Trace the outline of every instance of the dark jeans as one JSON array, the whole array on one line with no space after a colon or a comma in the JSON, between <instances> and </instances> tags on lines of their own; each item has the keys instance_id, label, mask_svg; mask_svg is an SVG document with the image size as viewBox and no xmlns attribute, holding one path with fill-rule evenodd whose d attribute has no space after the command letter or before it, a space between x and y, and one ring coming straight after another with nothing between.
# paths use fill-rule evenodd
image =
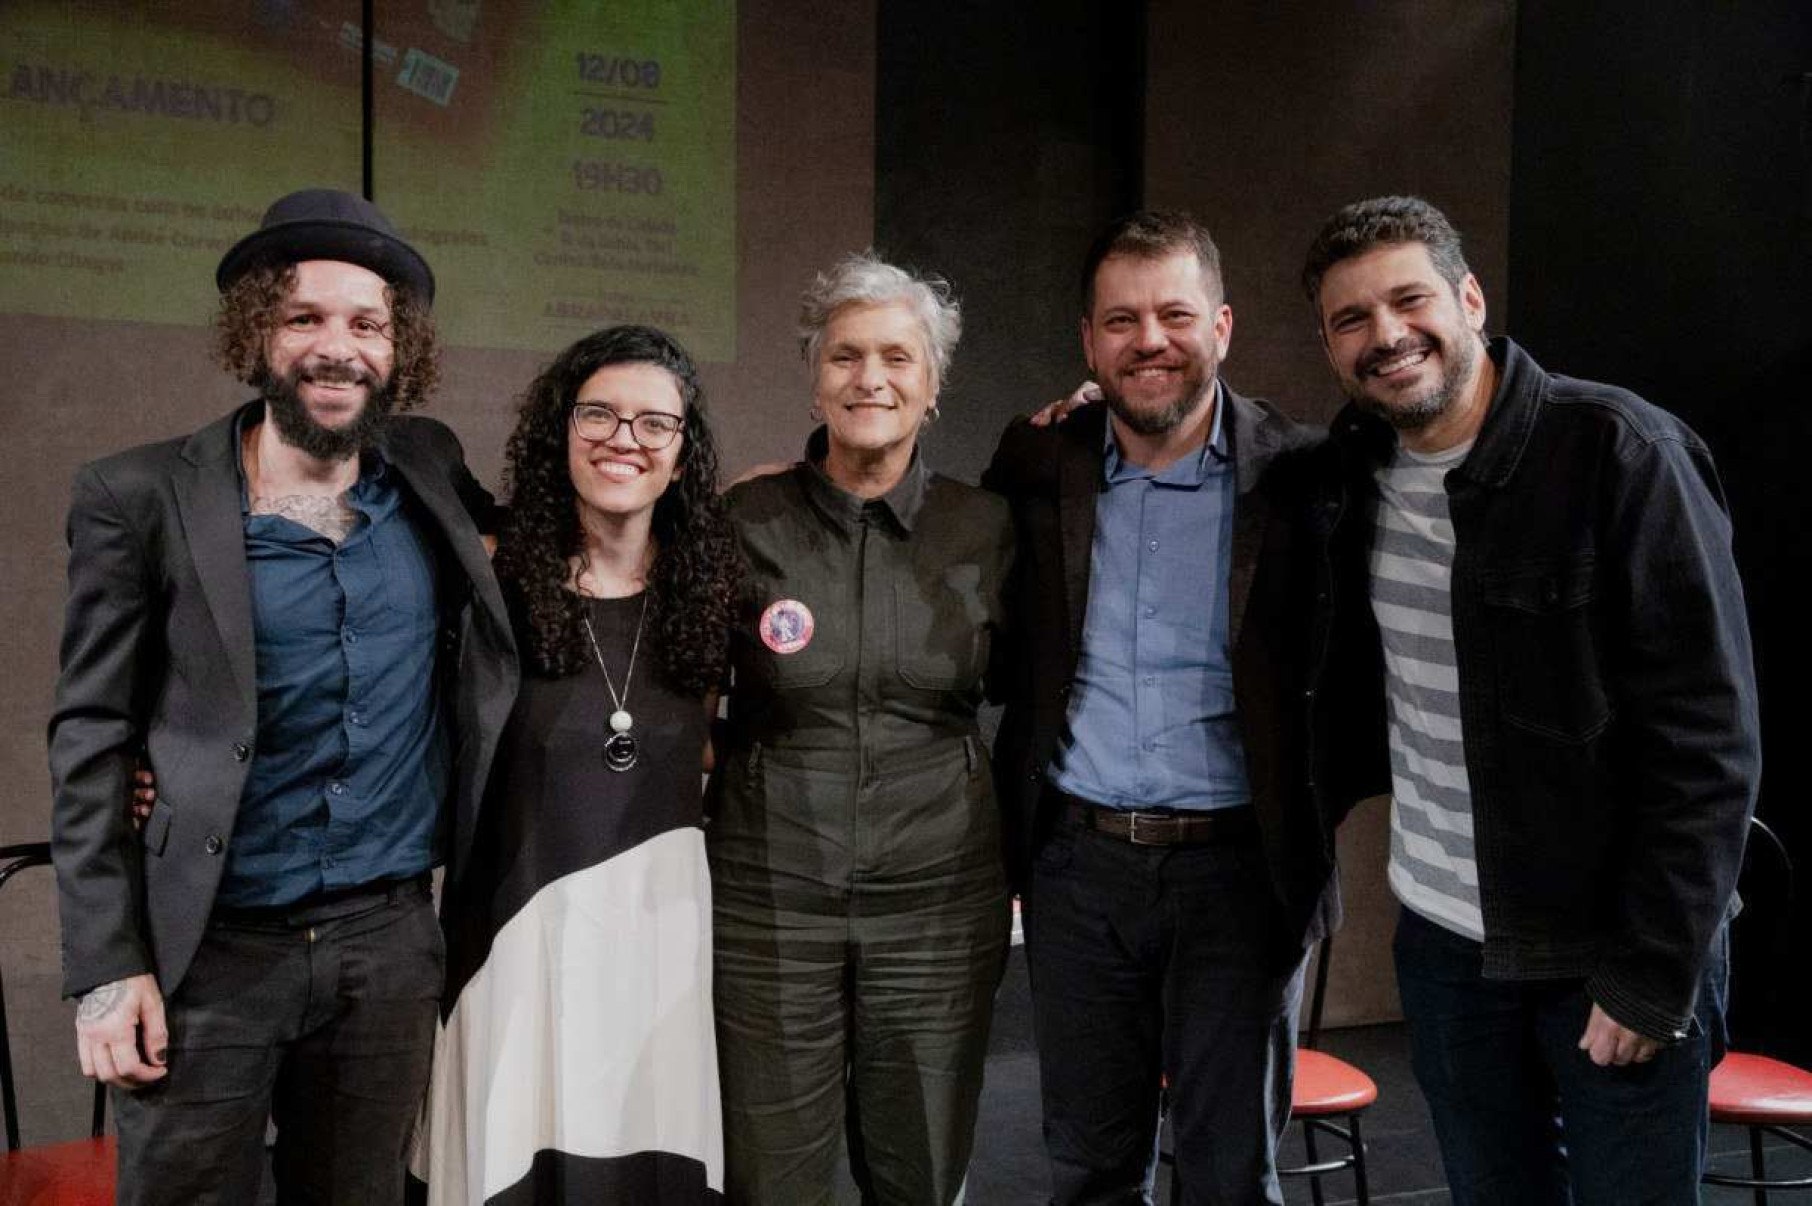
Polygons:
<instances>
[{"instance_id":1,"label":"dark jeans","mask_svg":"<svg viewBox=\"0 0 1812 1206\"><path fill-rule=\"evenodd\" d=\"M1404 909L1394 943L1403 1008L1409 1026L1415 1074L1430 1107L1455 1206L1561 1206L1630 1206L1697 1203L1707 1129L1708 1070L1722 1054L1726 945L1720 930L1699 996L1697 1015L1687 1038L1661 1048L1648 1063L1602 1068L1577 1048L1592 1004L1579 980L1510 982L1483 979L1481 946Z\"/></svg>"},{"instance_id":2,"label":"dark jeans","mask_svg":"<svg viewBox=\"0 0 1812 1206\"><path fill-rule=\"evenodd\" d=\"M1160 1077L1167 1077L1182 1201L1191 1206L1283 1202L1273 1163L1277 1137L1288 1120L1295 1047L1295 1018L1302 987L1302 936L1284 933L1257 838L1171 847L1138 846L1096 833L1060 828L1038 852L1024 909L1034 1018L1042 1081L1045 1138L1058 1205L1148 1203L1156 1138Z\"/></svg>"},{"instance_id":3,"label":"dark jeans","mask_svg":"<svg viewBox=\"0 0 1812 1206\"><path fill-rule=\"evenodd\" d=\"M263 1174L267 1118L277 1123L274 1171L280 1202L381 1206L402 1201L406 1146L427 1082L444 962L442 940L425 882L346 906L263 921L211 921L191 968L166 1006L170 1035L167 1078L144 1090L112 1093L119 1136L120 1204L207 1203L244 1206L257 1201Z\"/></svg>"}]
</instances>

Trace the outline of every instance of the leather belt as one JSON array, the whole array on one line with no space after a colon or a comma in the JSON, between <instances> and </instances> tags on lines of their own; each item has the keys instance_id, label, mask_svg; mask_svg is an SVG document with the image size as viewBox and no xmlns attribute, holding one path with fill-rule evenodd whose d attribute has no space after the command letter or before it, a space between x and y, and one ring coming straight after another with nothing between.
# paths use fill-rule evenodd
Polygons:
<instances>
[{"instance_id":1,"label":"leather belt","mask_svg":"<svg viewBox=\"0 0 1812 1206\"><path fill-rule=\"evenodd\" d=\"M1254 808L1249 805L1202 811L1123 810L1101 806L1060 791L1065 819L1074 826L1136 845L1155 846L1214 843L1256 837L1259 831Z\"/></svg>"}]
</instances>

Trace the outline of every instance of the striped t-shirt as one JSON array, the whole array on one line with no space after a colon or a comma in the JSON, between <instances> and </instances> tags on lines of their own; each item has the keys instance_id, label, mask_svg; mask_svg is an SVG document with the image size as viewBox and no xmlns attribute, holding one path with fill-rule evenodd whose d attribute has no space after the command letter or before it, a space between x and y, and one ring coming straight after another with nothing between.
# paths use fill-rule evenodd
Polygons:
<instances>
[{"instance_id":1,"label":"striped t-shirt","mask_svg":"<svg viewBox=\"0 0 1812 1206\"><path fill-rule=\"evenodd\" d=\"M1465 763L1450 604L1450 579L1455 541L1443 479L1470 451L1471 441L1438 454L1420 455L1402 447L1376 475L1381 498L1370 568L1372 608L1382 637L1389 711L1389 744L1393 778L1389 883L1402 904L1429 920L1473 940L1483 940L1469 779Z\"/></svg>"}]
</instances>

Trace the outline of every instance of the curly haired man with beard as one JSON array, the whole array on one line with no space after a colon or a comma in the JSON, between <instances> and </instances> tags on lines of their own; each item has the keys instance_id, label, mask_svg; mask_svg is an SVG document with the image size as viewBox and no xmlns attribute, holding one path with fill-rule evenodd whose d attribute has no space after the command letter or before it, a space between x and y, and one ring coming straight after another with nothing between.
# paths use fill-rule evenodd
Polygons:
<instances>
[{"instance_id":1,"label":"curly haired man with beard","mask_svg":"<svg viewBox=\"0 0 1812 1206\"><path fill-rule=\"evenodd\" d=\"M370 1204L402 1201L405 1145L427 1077L444 961L427 875L443 859L457 875L488 763L517 684L513 640L476 522L491 506L450 430L431 420L394 414L424 402L437 381L432 270L371 203L347 193L312 188L281 198L220 263L219 363L260 395L196 434L93 461L77 473L69 517L69 595L50 747L66 992L77 999L77 1047L83 1071L113 1087L119 1134L121 1203L253 1202L259 1194L267 1119L277 1122L274 1174L285 1199ZM139 835L121 806L137 757L156 772L158 798Z\"/></svg>"}]
</instances>

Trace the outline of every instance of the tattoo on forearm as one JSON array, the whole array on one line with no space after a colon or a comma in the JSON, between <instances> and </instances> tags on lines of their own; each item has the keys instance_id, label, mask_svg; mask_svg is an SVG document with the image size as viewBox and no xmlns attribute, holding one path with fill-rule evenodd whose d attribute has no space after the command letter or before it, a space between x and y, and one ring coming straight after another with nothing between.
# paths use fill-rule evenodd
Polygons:
<instances>
[{"instance_id":1,"label":"tattoo on forearm","mask_svg":"<svg viewBox=\"0 0 1812 1206\"><path fill-rule=\"evenodd\" d=\"M77 1012L78 1022L95 1022L110 1014L126 995L126 983L122 980L101 985L91 990L80 999Z\"/></svg>"},{"instance_id":2,"label":"tattoo on forearm","mask_svg":"<svg viewBox=\"0 0 1812 1206\"><path fill-rule=\"evenodd\" d=\"M357 522L359 514L345 501L344 496L293 495L275 498L256 497L251 502L251 513L277 515L302 525L328 538L336 544L343 543Z\"/></svg>"}]
</instances>

